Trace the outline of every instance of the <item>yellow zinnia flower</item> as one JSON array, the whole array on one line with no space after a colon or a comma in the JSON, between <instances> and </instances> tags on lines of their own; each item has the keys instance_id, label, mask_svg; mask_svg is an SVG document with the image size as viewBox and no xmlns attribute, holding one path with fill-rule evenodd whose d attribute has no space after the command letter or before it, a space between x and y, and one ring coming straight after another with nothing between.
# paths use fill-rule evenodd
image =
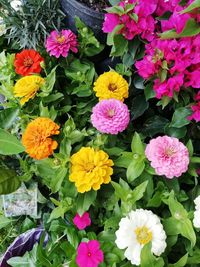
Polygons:
<instances>
[{"instance_id":1,"label":"yellow zinnia flower","mask_svg":"<svg viewBox=\"0 0 200 267\"><path fill-rule=\"evenodd\" d=\"M50 119L48 118L44 118L40 117L36 119L29 123L25 131L22 136L22 142L29 156L35 159L40 160L46 158L51 155L58 145L58 143L50 137L53 135L58 135L59 133L59 129L60 127Z\"/></svg>"},{"instance_id":2,"label":"yellow zinnia flower","mask_svg":"<svg viewBox=\"0 0 200 267\"><path fill-rule=\"evenodd\" d=\"M123 100L128 97L128 84L126 80L119 74L118 73L113 71L108 71L110 72L105 72L104 74L100 75L96 82L94 84L94 91L96 92L96 96L99 98L100 102L101 100L113 98L121 101L125 101Z\"/></svg>"},{"instance_id":3,"label":"yellow zinnia flower","mask_svg":"<svg viewBox=\"0 0 200 267\"><path fill-rule=\"evenodd\" d=\"M22 78L17 81L14 87L14 95L21 98L20 103L22 105L28 101L30 100L28 99L34 98L35 95L39 89L45 82L45 81L42 77L35 75L31 75L33 76L26 76Z\"/></svg>"},{"instance_id":4,"label":"yellow zinnia flower","mask_svg":"<svg viewBox=\"0 0 200 267\"><path fill-rule=\"evenodd\" d=\"M113 174L113 170L111 166L114 166L113 161L109 158L108 154L101 150L97 151L90 147L83 147L76 153L71 157L71 172L69 178L70 182L75 182L75 186L77 187L78 192L83 193L91 190L92 189L96 190L100 189L101 184L108 184L111 180L111 175Z\"/></svg>"}]
</instances>

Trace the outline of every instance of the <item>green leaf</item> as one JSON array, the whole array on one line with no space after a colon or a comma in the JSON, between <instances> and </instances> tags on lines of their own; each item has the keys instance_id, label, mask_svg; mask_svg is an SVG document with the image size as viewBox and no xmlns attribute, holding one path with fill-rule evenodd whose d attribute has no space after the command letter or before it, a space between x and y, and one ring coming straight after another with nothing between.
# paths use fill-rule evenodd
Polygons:
<instances>
[{"instance_id":1,"label":"green leaf","mask_svg":"<svg viewBox=\"0 0 200 267\"><path fill-rule=\"evenodd\" d=\"M108 13L112 13L120 15L122 15L126 12L124 12L124 8L120 6L112 6L114 7L110 7L106 8L106 12Z\"/></svg>"},{"instance_id":2,"label":"green leaf","mask_svg":"<svg viewBox=\"0 0 200 267\"><path fill-rule=\"evenodd\" d=\"M19 187L21 183L18 176L17 175L15 171L11 169L7 169L0 167L0 194L8 194L13 192L17 190Z\"/></svg>"},{"instance_id":3,"label":"green leaf","mask_svg":"<svg viewBox=\"0 0 200 267\"><path fill-rule=\"evenodd\" d=\"M153 89L153 83L149 83L145 86L144 91L144 92L146 100L148 100L152 98L155 98L156 94L154 90Z\"/></svg>"},{"instance_id":4,"label":"green leaf","mask_svg":"<svg viewBox=\"0 0 200 267\"><path fill-rule=\"evenodd\" d=\"M55 193L59 191L61 187L63 181L67 174L67 168L60 167L60 168L55 171L55 177L54 175L51 179L50 186L52 193Z\"/></svg>"},{"instance_id":5,"label":"green leaf","mask_svg":"<svg viewBox=\"0 0 200 267\"><path fill-rule=\"evenodd\" d=\"M44 86L42 86L41 90L46 94L42 96L48 96L51 92L53 89L56 79L56 73L57 65L56 68L55 66L47 76L45 79L45 83Z\"/></svg>"},{"instance_id":6,"label":"green leaf","mask_svg":"<svg viewBox=\"0 0 200 267\"><path fill-rule=\"evenodd\" d=\"M192 113L191 109L190 109L186 107L181 107L177 109L176 109L173 115L172 120L170 126L171 127L180 128L186 125L190 124L190 121L186 118L192 114Z\"/></svg>"},{"instance_id":7,"label":"green leaf","mask_svg":"<svg viewBox=\"0 0 200 267\"><path fill-rule=\"evenodd\" d=\"M0 128L7 129L9 129L13 124L17 117L19 113L19 109L15 108L9 108L5 109L1 111L0 112Z\"/></svg>"},{"instance_id":8,"label":"green leaf","mask_svg":"<svg viewBox=\"0 0 200 267\"><path fill-rule=\"evenodd\" d=\"M149 181L146 181L142 183L133 190L131 194L131 203L134 204L134 203L142 198L147 188L148 182Z\"/></svg>"},{"instance_id":9,"label":"green leaf","mask_svg":"<svg viewBox=\"0 0 200 267\"><path fill-rule=\"evenodd\" d=\"M128 167L132 161L133 159L133 153L131 152L125 152L121 153L121 156L116 160L114 160L114 165L118 167L127 168L128 168Z\"/></svg>"},{"instance_id":10,"label":"green leaf","mask_svg":"<svg viewBox=\"0 0 200 267\"><path fill-rule=\"evenodd\" d=\"M112 181L111 183L115 190L115 195L120 199L123 201L126 201L127 199L128 193L129 195L130 190L124 188L119 184L115 182Z\"/></svg>"},{"instance_id":11,"label":"green leaf","mask_svg":"<svg viewBox=\"0 0 200 267\"><path fill-rule=\"evenodd\" d=\"M1 229L8 226L8 225L13 221L8 218L2 215L0 215L0 229Z\"/></svg>"},{"instance_id":12,"label":"green leaf","mask_svg":"<svg viewBox=\"0 0 200 267\"><path fill-rule=\"evenodd\" d=\"M172 215L175 219L182 220L187 218L188 217L188 213L187 212L181 203L177 201L177 200L174 195L174 194L173 190L170 194L170 195L167 201L166 201L169 206L170 211Z\"/></svg>"},{"instance_id":13,"label":"green leaf","mask_svg":"<svg viewBox=\"0 0 200 267\"><path fill-rule=\"evenodd\" d=\"M127 50L128 46L128 41L121 35L114 35L113 40L113 48L112 46L111 54L109 55L117 57L119 56L123 56Z\"/></svg>"},{"instance_id":14,"label":"green leaf","mask_svg":"<svg viewBox=\"0 0 200 267\"><path fill-rule=\"evenodd\" d=\"M133 98L132 102L131 113L133 116L133 118L134 120L143 115L145 111L149 108L149 103L147 102L144 94L140 94L142 95L139 95Z\"/></svg>"},{"instance_id":15,"label":"green leaf","mask_svg":"<svg viewBox=\"0 0 200 267\"><path fill-rule=\"evenodd\" d=\"M164 260L161 258L157 258L152 254L151 249L151 243L146 244L142 249L141 254L141 265L139 266L144 267L163 267L164 265Z\"/></svg>"},{"instance_id":16,"label":"green leaf","mask_svg":"<svg viewBox=\"0 0 200 267\"><path fill-rule=\"evenodd\" d=\"M189 152L189 156L192 157L194 152L193 144L191 139L187 142L186 147L187 147Z\"/></svg>"},{"instance_id":17,"label":"green leaf","mask_svg":"<svg viewBox=\"0 0 200 267\"><path fill-rule=\"evenodd\" d=\"M2 129L0 129L0 154L5 155L9 155L18 154L24 151L25 150L20 141L13 135L6 131Z\"/></svg>"},{"instance_id":18,"label":"green leaf","mask_svg":"<svg viewBox=\"0 0 200 267\"><path fill-rule=\"evenodd\" d=\"M194 36L200 33L200 30L199 23L197 23L195 19L189 19L186 23L186 24L183 30L180 34L177 34L176 30L171 30L164 32L161 34L158 35L162 38L160 39L169 39L185 37Z\"/></svg>"},{"instance_id":19,"label":"green leaf","mask_svg":"<svg viewBox=\"0 0 200 267\"><path fill-rule=\"evenodd\" d=\"M200 157L191 157L190 162L193 163L200 163Z\"/></svg>"},{"instance_id":20,"label":"green leaf","mask_svg":"<svg viewBox=\"0 0 200 267\"><path fill-rule=\"evenodd\" d=\"M192 11L197 8L200 8L200 0L196 0L194 1L186 8L179 13L181 14L188 13Z\"/></svg>"},{"instance_id":21,"label":"green leaf","mask_svg":"<svg viewBox=\"0 0 200 267\"><path fill-rule=\"evenodd\" d=\"M140 135L136 132L135 132L133 137L132 140L131 145L131 149L134 154L144 155L144 145L142 141L141 140Z\"/></svg>"},{"instance_id":22,"label":"green leaf","mask_svg":"<svg viewBox=\"0 0 200 267\"><path fill-rule=\"evenodd\" d=\"M132 182L141 175L145 167L144 158L145 157L140 156L137 154L135 154L135 159L133 159L131 163L129 165L127 169L127 178L129 182Z\"/></svg>"},{"instance_id":23,"label":"green leaf","mask_svg":"<svg viewBox=\"0 0 200 267\"><path fill-rule=\"evenodd\" d=\"M77 213L78 211L79 215L81 215L86 211L88 211L89 207L93 204L96 198L97 194L97 192L93 190L89 191L91 192L82 193L84 194L79 194L76 201Z\"/></svg>"},{"instance_id":24,"label":"green leaf","mask_svg":"<svg viewBox=\"0 0 200 267\"><path fill-rule=\"evenodd\" d=\"M185 136L187 132L187 127L176 128L174 127L169 127L170 124L167 124L164 130L165 132L165 134L169 135L169 136L178 138L179 139L185 137Z\"/></svg>"},{"instance_id":25,"label":"green leaf","mask_svg":"<svg viewBox=\"0 0 200 267\"><path fill-rule=\"evenodd\" d=\"M197 264L197 267L200 262L200 249L198 248L196 248L193 253L192 256L191 256L188 258L187 263L190 267L191 266L194 264Z\"/></svg>"},{"instance_id":26,"label":"green leaf","mask_svg":"<svg viewBox=\"0 0 200 267\"><path fill-rule=\"evenodd\" d=\"M194 247L196 243L196 237L192 223L189 219L184 219L186 220L181 220L180 223L180 234L185 237L191 241L191 246Z\"/></svg>"},{"instance_id":27,"label":"green leaf","mask_svg":"<svg viewBox=\"0 0 200 267\"><path fill-rule=\"evenodd\" d=\"M168 217L170 218L165 218L167 219L163 220L163 224L165 231L168 237L169 236L174 236L180 234L180 232L179 221L176 219L172 217Z\"/></svg>"},{"instance_id":28,"label":"green leaf","mask_svg":"<svg viewBox=\"0 0 200 267\"><path fill-rule=\"evenodd\" d=\"M142 127L141 132L146 135L149 136L153 137L156 134L160 133L164 133L165 131L165 127L169 122L169 120L163 117L155 115L156 116L151 117L145 121L145 122Z\"/></svg>"},{"instance_id":29,"label":"green leaf","mask_svg":"<svg viewBox=\"0 0 200 267\"><path fill-rule=\"evenodd\" d=\"M23 255L25 256L19 257L14 257L10 258L7 262L10 266L15 267L34 267L36 266L37 256L36 258L37 250L37 245L35 245L31 252L27 252Z\"/></svg>"},{"instance_id":30,"label":"green leaf","mask_svg":"<svg viewBox=\"0 0 200 267\"><path fill-rule=\"evenodd\" d=\"M188 258L188 253L186 254L182 257L178 260L180 261L177 261L177 262L173 264L169 264L168 267L182 267L186 266L186 265Z\"/></svg>"}]
</instances>

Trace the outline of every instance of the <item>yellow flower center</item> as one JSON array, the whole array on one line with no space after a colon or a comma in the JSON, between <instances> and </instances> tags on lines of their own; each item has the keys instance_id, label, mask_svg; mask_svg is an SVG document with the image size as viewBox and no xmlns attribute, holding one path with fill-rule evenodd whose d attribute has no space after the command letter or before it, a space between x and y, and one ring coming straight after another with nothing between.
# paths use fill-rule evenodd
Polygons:
<instances>
[{"instance_id":1,"label":"yellow flower center","mask_svg":"<svg viewBox=\"0 0 200 267\"><path fill-rule=\"evenodd\" d=\"M32 66L32 65L34 62L32 58L28 57L26 58L25 58L23 63L25 67L29 67Z\"/></svg>"},{"instance_id":2,"label":"yellow flower center","mask_svg":"<svg viewBox=\"0 0 200 267\"><path fill-rule=\"evenodd\" d=\"M93 171L93 170L95 167L93 163L89 162L86 164L85 164L84 168L86 172L90 172Z\"/></svg>"},{"instance_id":3,"label":"yellow flower center","mask_svg":"<svg viewBox=\"0 0 200 267\"><path fill-rule=\"evenodd\" d=\"M60 36L59 35L56 39L59 44L61 44L65 42L65 36L63 35Z\"/></svg>"},{"instance_id":4,"label":"yellow flower center","mask_svg":"<svg viewBox=\"0 0 200 267\"><path fill-rule=\"evenodd\" d=\"M137 241L142 245L144 245L148 243L152 240L152 232L150 231L149 230L146 226L142 226L144 227L140 227L136 228L135 232Z\"/></svg>"},{"instance_id":5,"label":"yellow flower center","mask_svg":"<svg viewBox=\"0 0 200 267\"><path fill-rule=\"evenodd\" d=\"M109 109L111 110L108 110L107 115L112 118L115 114L115 111L113 109Z\"/></svg>"},{"instance_id":6,"label":"yellow flower center","mask_svg":"<svg viewBox=\"0 0 200 267\"><path fill-rule=\"evenodd\" d=\"M113 92L117 90L117 88L116 84L112 83L111 82L108 86L108 89Z\"/></svg>"},{"instance_id":7,"label":"yellow flower center","mask_svg":"<svg viewBox=\"0 0 200 267\"><path fill-rule=\"evenodd\" d=\"M172 148L167 148L165 151L166 156L171 157L172 156L177 152Z\"/></svg>"}]
</instances>

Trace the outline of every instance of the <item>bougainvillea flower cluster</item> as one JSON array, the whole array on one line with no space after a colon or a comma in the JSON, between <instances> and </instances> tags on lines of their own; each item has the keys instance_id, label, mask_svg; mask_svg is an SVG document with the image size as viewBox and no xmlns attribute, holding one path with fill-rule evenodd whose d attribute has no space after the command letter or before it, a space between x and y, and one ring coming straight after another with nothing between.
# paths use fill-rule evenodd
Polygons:
<instances>
[{"instance_id":1,"label":"bougainvillea flower cluster","mask_svg":"<svg viewBox=\"0 0 200 267\"><path fill-rule=\"evenodd\" d=\"M160 136L156 138L151 140L149 144L147 146L145 152L147 159L151 162L151 166L156 169L155 170L158 175L164 175L168 178L171 179L175 177L179 177L188 170L189 160L189 153L187 147L175 137L164 136Z\"/></svg>"},{"instance_id":2,"label":"bougainvillea flower cluster","mask_svg":"<svg viewBox=\"0 0 200 267\"><path fill-rule=\"evenodd\" d=\"M117 13L116 14L116 10L112 11L105 15L105 20L103 26L103 30L105 33L109 33L113 31L117 26L121 26L118 33L123 35L126 39L131 40L136 36L140 34L143 39L145 39L149 41L153 40L155 30L156 22L152 15L156 11L157 5L157 0L138 0L140 1L133 0L121 1L118 6L122 8L123 12Z\"/></svg>"},{"instance_id":3,"label":"bougainvillea flower cluster","mask_svg":"<svg viewBox=\"0 0 200 267\"><path fill-rule=\"evenodd\" d=\"M173 97L176 92L178 93L181 89L189 87L198 88L200 87L200 77L199 73L200 55L200 36L196 36L194 37L190 37L171 40L165 40L155 39L150 43L146 45L145 57L141 60L136 62L135 66L138 70L139 75L146 79L150 79L154 78L154 83L153 88L155 92L158 99L160 99L164 96Z\"/></svg>"}]
</instances>

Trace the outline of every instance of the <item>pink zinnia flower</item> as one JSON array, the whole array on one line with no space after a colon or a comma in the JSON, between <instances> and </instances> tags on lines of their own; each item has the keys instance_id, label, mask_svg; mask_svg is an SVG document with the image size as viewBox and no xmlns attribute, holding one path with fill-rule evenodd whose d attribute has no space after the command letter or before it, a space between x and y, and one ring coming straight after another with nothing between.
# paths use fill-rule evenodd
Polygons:
<instances>
[{"instance_id":1,"label":"pink zinnia flower","mask_svg":"<svg viewBox=\"0 0 200 267\"><path fill-rule=\"evenodd\" d=\"M75 53L79 52L78 51L77 47L78 45L77 38L75 34L70 30L63 30L60 32L58 32L54 30L55 31L52 31L46 41L46 45L47 52L50 52L50 56L54 56L57 58L61 57L59 56L67 57L69 53L70 50Z\"/></svg>"},{"instance_id":2,"label":"pink zinnia flower","mask_svg":"<svg viewBox=\"0 0 200 267\"><path fill-rule=\"evenodd\" d=\"M180 176L187 171L189 163L189 153L187 147L176 138L167 136L161 136L163 137L158 137L154 139L152 139L146 148L145 153L148 160L151 161L151 165L155 170L158 175L164 175L168 178L172 179L174 177L178 177Z\"/></svg>"},{"instance_id":3,"label":"pink zinnia flower","mask_svg":"<svg viewBox=\"0 0 200 267\"><path fill-rule=\"evenodd\" d=\"M95 107L93 107L91 119L93 126L98 130L103 133L112 134L114 135L125 130L127 127L129 123L130 119L130 115L128 109L128 108L125 104L118 100L114 99L109 99L107 100L103 100L98 103Z\"/></svg>"},{"instance_id":4,"label":"pink zinnia flower","mask_svg":"<svg viewBox=\"0 0 200 267\"><path fill-rule=\"evenodd\" d=\"M104 258L102 250L100 249L100 245L98 241L96 240L92 240L87 243L85 242L81 242L78 247L77 252L76 262L79 267L96 267L101 263L102 263Z\"/></svg>"},{"instance_id":5,"label":"pink zinnia flower","mask_svg":"<svg viewBox=\"0 0 200 267\"><path fill-rule=\"evenodd\" d=\"M73 220L73 222L79 230L82 230L86 228L86 227L91 225L91 221L90 216L88 212L86 212L81 216L77 213Z\"/></svg>"}]
</instances>

